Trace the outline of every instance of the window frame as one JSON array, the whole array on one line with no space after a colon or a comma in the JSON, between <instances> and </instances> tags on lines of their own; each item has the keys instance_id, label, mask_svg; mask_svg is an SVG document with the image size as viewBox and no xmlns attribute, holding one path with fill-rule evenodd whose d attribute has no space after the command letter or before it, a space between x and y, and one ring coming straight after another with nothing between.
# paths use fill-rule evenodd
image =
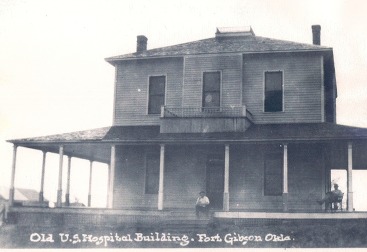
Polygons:
<instances>
[{"instance_id":1,"label":"window frame","mask_svg":"<svg viewBox=\"0 0 367 252\"><path fill-rule=\"evenodd\" d=\"M204 108L218 108L222 107L222 71L220 70L209 70L207 71L203 71L202 74L202 79L201 84L202 82L201 89L202 87L201 98L201 107ZM204 107L204 91L205 93L204 86L204 82L205 78L204 77L206 73L219 73L219 106L217 107Z\"/></svg>"},{"instance_id":2,"label":"window frame","mask_svg":"<svg viewBox=\"0 0 367 252\"><path fill-rule=\"evenodd\" d=\"M263 72L263 112L266 113L275 113L284 112L285 110L284 101L284 70L267 70ZM278 111L266 111L266 74L269 73L280 73L281 75L282 80L281 87L282 98L281 100L282 104L281 105L282 109Z\"/></svg>"},{"instance_id":3,"label":"window frame","mask_svg":"<svg viewBox=\"0 0 367 252\"><path fill-rule=\"evenodd\" d=\"M165 106L166 102L167 88L167 75L165 74L161 74L163 75L149 75L148 77L147 90L147 105L146 114L149 115L160 115L161 113L161 108L160 106L159 112L160 113L150 113L150 106L151 97L150 93L151 85L151 78L158 77L164 77L165 82L164 83L164 92L163 96L164 102L163 100L163 105L161 105L161 106ZM159 95L154 95L157 96Z\"/></svg>"}]
</instances>

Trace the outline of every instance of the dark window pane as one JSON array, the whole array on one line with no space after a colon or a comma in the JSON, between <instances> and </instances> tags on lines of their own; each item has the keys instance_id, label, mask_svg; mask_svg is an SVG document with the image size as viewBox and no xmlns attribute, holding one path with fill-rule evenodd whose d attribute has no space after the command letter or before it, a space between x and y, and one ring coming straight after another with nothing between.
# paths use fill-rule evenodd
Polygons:
<instances>
[{"instance_id":1,"label":"dark window pane","mask_svg":"<svg viewBox=\"0 0 367 252\"><path fill-rule=\"evenodd\" d=\"M164 105L164 96L150 96L149 101L148 114L160 114L161 110L161 106Z\"/></svg>"},{"instance_id":2,"label":"dark window pane","mask_svg":"<svg viewBox=\"0 0 367 252\"><path fill-rule=\"evenodd\" d=\"M204 74L204 91L220 91L220 72L207 72L205 73Z\"/></svg>"},{"instance_id":3,"label":"dark window pane","mask_svg":"<svg viewBox=\"0 0 367 252\"><path fill-rule=\"evenodd\" d=\"M265 109L264 107L265 112L273 112L282 111L283 109L283 98L282 81L283 83L282 76L282 72L266 72L265 75Z\"/></svg>"},{"instance_id":4,"label":"dark window pane","mask_svg":"<svg viewBox=\"0 0 367 252\"><path fill-rule=\"evenodd\" d=\"M149 93L152 95L160 94L161 95L165 93L165 76L153 76L151 77L150 78L150 86Z\"/></svg>"},{"instance_id":5,"label":"dark window pane","mask_svg":"<svg viewBox=\"0 0 367 252\"><path fill-rule=\"evenodd\" d=\"M219 107L220 105L220 93L218 92L206 92L204 98L204 107Z\"/></svg>"},{"instance_id":6,"label":"dark window pane","mask_svg":"<svg viewBox=\"0 0 367 252\"><path fill-rule=\"evenodd\" d=\"M146 155L146 175L145 188L145 192L148 194L156 194L158 193L159 185L159 169L160 163L159 165L160 159L159 152L155 153L150 153Z\"/></svg>"},{"instance_id":7,"label":"dark window pane","mask_svg":"<svg viewBox=\"0 0 367 252\"><path fill-rule=\"evenodd\" d=\"M280 153L275 153L273 154L268 154L265 158L265 165L264 170L265 168L264 177L264 195L267 196L278 196L282 195L283 187L282 189L283 183L283 163L282 154Z\"/></svg>"}]
</instances>

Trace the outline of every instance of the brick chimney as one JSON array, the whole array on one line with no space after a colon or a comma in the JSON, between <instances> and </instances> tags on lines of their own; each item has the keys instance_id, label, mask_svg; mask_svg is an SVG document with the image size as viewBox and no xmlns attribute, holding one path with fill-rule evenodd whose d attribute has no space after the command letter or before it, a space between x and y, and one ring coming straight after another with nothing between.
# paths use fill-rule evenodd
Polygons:
<instances>
[{"instance_id":1,"label":"brick chimney","mask_svg":"<svg viewBox=\"0 0 367 252\"><path fill-rule=\"evenodd\" d=\"M320 45L321 43L321 37L320 39L321 35L320 33L321 29L321 26L319 25L312 25L313 42L314 45Z\"/></svg>"},{"instance_id":2,"label":"brick chimney","mask_svg":"<svg viewBox=\"0 0 367 252\"><path fill-rule=\"evenodd\" d=\"M137 47L136 51L139 52L141 52L147 50L147 42L148 38L143 35L138 35L137 38Z\"/></svg>"}]
</instances>

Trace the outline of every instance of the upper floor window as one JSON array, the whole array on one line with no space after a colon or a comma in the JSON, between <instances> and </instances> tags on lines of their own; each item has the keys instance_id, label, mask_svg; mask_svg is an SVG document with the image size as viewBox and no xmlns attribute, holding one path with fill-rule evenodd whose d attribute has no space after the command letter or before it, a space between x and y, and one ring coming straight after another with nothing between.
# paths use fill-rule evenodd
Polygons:
<instances>
[{"instance_id":1,"label":"upper floor window","mask_svg":"<svg viewBox=\"0 0 367 252\"><path fill-rule=\"evenodd\" d=\"M149 89L148 114L160 114L161 110L161 105L162 107L165 103L165 89L166 77L164 76L151 76L149 79Z\"/></svg>"},{"instance_id":2,"label":"upper floor window","mask_svg":"<svg viewBox=\"0 0 367 252\"><path fill-rule=\"evenodd\" d=\"M264 111L267 112L276 112L283 111L283 75L281 71L267 71L269 72L265 72L265 92Z\"/></svg>"},{"instance_id":3,"label":"upper floor window","mask_svg":"<svg viewBox=\"0 0 367 252\"><path fill-rule=\"evenodd\" d=\"M202 106L205 107L220 107L220 89L221 75L219 71L215 71L217 72L204 72L203 77L203 95Z\"/></svg>"}]
</instances>

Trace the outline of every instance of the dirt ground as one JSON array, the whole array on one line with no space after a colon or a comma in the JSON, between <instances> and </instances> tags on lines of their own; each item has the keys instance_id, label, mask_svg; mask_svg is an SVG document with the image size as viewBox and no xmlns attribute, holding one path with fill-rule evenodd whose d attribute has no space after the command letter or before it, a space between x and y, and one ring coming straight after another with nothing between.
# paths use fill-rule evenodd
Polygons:
<instances>
[{"instance_id":1,"label":"dirt ground","mask_svg":"<svg viewBox=\"0 0 367 252\"><path fill-rule=\"evenodd\" d=\"M278 224L266 225L214 222L209 224L207 228L199 230L182 230L178 228L174 230L167 230L161 226L129 227L125 226L115 227L52 227L4 225L0 226L0 247L5 248L231 248L338 248L367 248L367 225L365 220L335 221L326 222L315 221L306 223L298 222L290 222Z\"/></svg>"}]
</instances>

